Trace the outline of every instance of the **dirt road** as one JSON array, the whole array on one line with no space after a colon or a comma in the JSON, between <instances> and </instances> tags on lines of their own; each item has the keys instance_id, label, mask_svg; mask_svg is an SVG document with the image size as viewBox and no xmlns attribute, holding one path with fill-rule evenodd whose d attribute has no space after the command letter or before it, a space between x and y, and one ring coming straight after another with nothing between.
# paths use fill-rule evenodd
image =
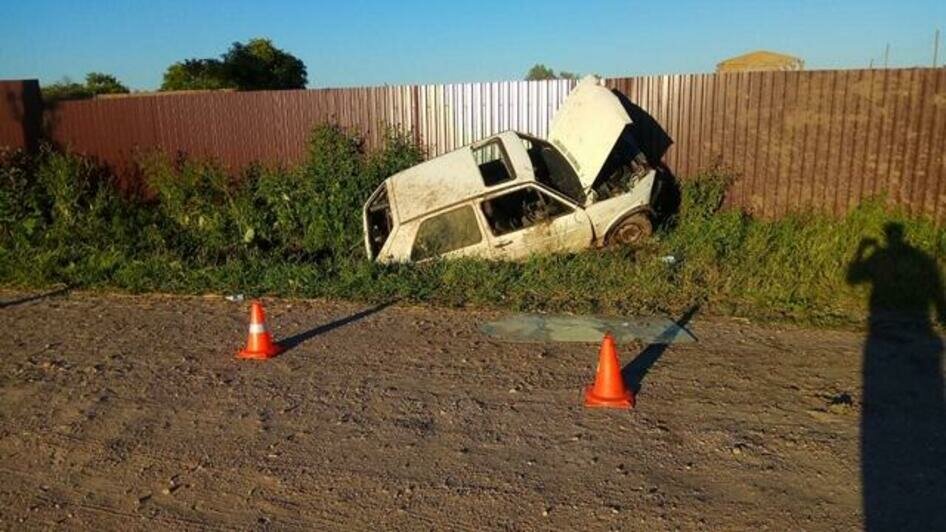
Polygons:
<instances>
[{"instance_id":1,"label":"dirt road","mask_svg":"<svg viewBox=\"0 0 946 532\"><path fill-rule=\"evenodd\" d=\"M582 408L579 390L592 379L598 346L587 344L507 344L485 338L475 327L499 314L394 305L380 310L353 303L267 300L270 329L296 346L276 359L262 363L232 358L245 337L247 305L214 298L103 296L75 293L19 302L25 294L5 292L0 312L0 527L8 529L64 527L96 529L212 528L345 529L405 528L628 529L853 529L862 527L859 430L863 333L759 326L744 321L697 316L689 326L699 343L662 346L620 345L622 363L637 358L633 380L639 380L638 407L632 412Z\"/></svg>"}]
</instances>

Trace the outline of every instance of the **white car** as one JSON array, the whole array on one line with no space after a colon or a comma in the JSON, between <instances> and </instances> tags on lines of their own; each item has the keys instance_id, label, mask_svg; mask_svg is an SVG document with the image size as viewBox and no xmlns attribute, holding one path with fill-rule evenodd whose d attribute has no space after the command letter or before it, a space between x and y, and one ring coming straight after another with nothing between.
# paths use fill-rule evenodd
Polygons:
<instances>
[{"instance_id":1,"label":"white car","mask_svg":"<svg viewBox=\"0 0 946 532\"><path fill-rule=\"evenodd\" d=\"M553 118L548 141L510 130L432 159L387 178L369 198L363 209L366 252L372 260L385 263L474 256L499 260L517 260L539 253L572 252L595 246L636 243L652 233L651 198L655 191L655 173L626 130L632 121L617 97L596 78L586 77L576 86Z\"/></svg>"}]
</instances>

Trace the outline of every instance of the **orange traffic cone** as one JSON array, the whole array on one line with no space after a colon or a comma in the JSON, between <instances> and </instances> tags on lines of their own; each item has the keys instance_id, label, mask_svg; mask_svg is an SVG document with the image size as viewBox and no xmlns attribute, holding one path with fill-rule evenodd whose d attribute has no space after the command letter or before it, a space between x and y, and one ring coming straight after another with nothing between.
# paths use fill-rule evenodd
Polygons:
<instances>
[{"instance_id":1,"label":"orange traffic cone","mask_svg":"<svg viewBox=\"0 0 946 532\"><path fill-rule=\"evenodd\" d=\"M283 347L272 341L270 333L266 330L265 317L262 305L259 301L254 300L251 304L249 333L246 347L236 354L236 358L251 359L266 359L271 358L283 351Z\"/></svg>"},{"instance_id":2,"label":"orange traffic cone","mask_svg":"<svg viewBox=\"0 0 946 532\"><path fill-rule=\"evenodd\" d=\"M633 408L636 400L631 390L627 388L622 377L620 365L616 351L614 338L610 333L606 333L600 349L598 365L594 384L585 389L585 407Z\"/></svg>"}]
</instances>

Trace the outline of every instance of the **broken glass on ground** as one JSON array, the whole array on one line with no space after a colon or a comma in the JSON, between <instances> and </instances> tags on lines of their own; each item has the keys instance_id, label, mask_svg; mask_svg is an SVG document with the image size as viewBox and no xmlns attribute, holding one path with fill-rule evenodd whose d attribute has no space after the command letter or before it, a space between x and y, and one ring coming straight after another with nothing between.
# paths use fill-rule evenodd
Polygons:
<instances>
[{"instance_id":1,"label":"broken glass on ground","mask_svg":"<svg viewBox=\"0 0 946 532\"><path fill-rule=\"evenodd\" d=\"M605 332L611 332L617 342L639 341L654 344L686 343L695 342L695 337L686 329L670 318L657 316L647 317L615 317L527 314L518 314L480 325L480 330L486 335L503 341L528 343L551 342L600 342Z\"/></svg>"}]
</instances>

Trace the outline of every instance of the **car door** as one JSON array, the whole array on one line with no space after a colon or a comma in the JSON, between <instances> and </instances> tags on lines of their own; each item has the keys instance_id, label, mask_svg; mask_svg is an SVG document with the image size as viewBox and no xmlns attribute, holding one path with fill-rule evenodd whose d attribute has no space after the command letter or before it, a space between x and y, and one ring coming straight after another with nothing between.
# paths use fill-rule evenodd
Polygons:
<instances>
[{"instance_id":1,"label":"car door","mask_svg":"<svg viewBox=\"0 0 946 532\"><path fill-rule=\"evenodd\" d=\"M451 258L470 256L489 258L491 254L489 242L483 236L483 232L472 203L468 203L429 216L419 223L411 246L410 261L421 261L433 259L438 257Z\"/></svg>"},{"instance_id":2,"label":"car door","mask_svg":"<svg viewBox=\"0 0 946 532\"><path fill-rule=\"evenodd\" d=\"M532 254L542 254L575 251L587 248L593 240L593 229L589 218L583 210L560 196L532 184L528 184L493 194L480 201L480 210L486 225L494 257L501 260L514 260L524 258Z\"/></svg>"}]
</instances>

